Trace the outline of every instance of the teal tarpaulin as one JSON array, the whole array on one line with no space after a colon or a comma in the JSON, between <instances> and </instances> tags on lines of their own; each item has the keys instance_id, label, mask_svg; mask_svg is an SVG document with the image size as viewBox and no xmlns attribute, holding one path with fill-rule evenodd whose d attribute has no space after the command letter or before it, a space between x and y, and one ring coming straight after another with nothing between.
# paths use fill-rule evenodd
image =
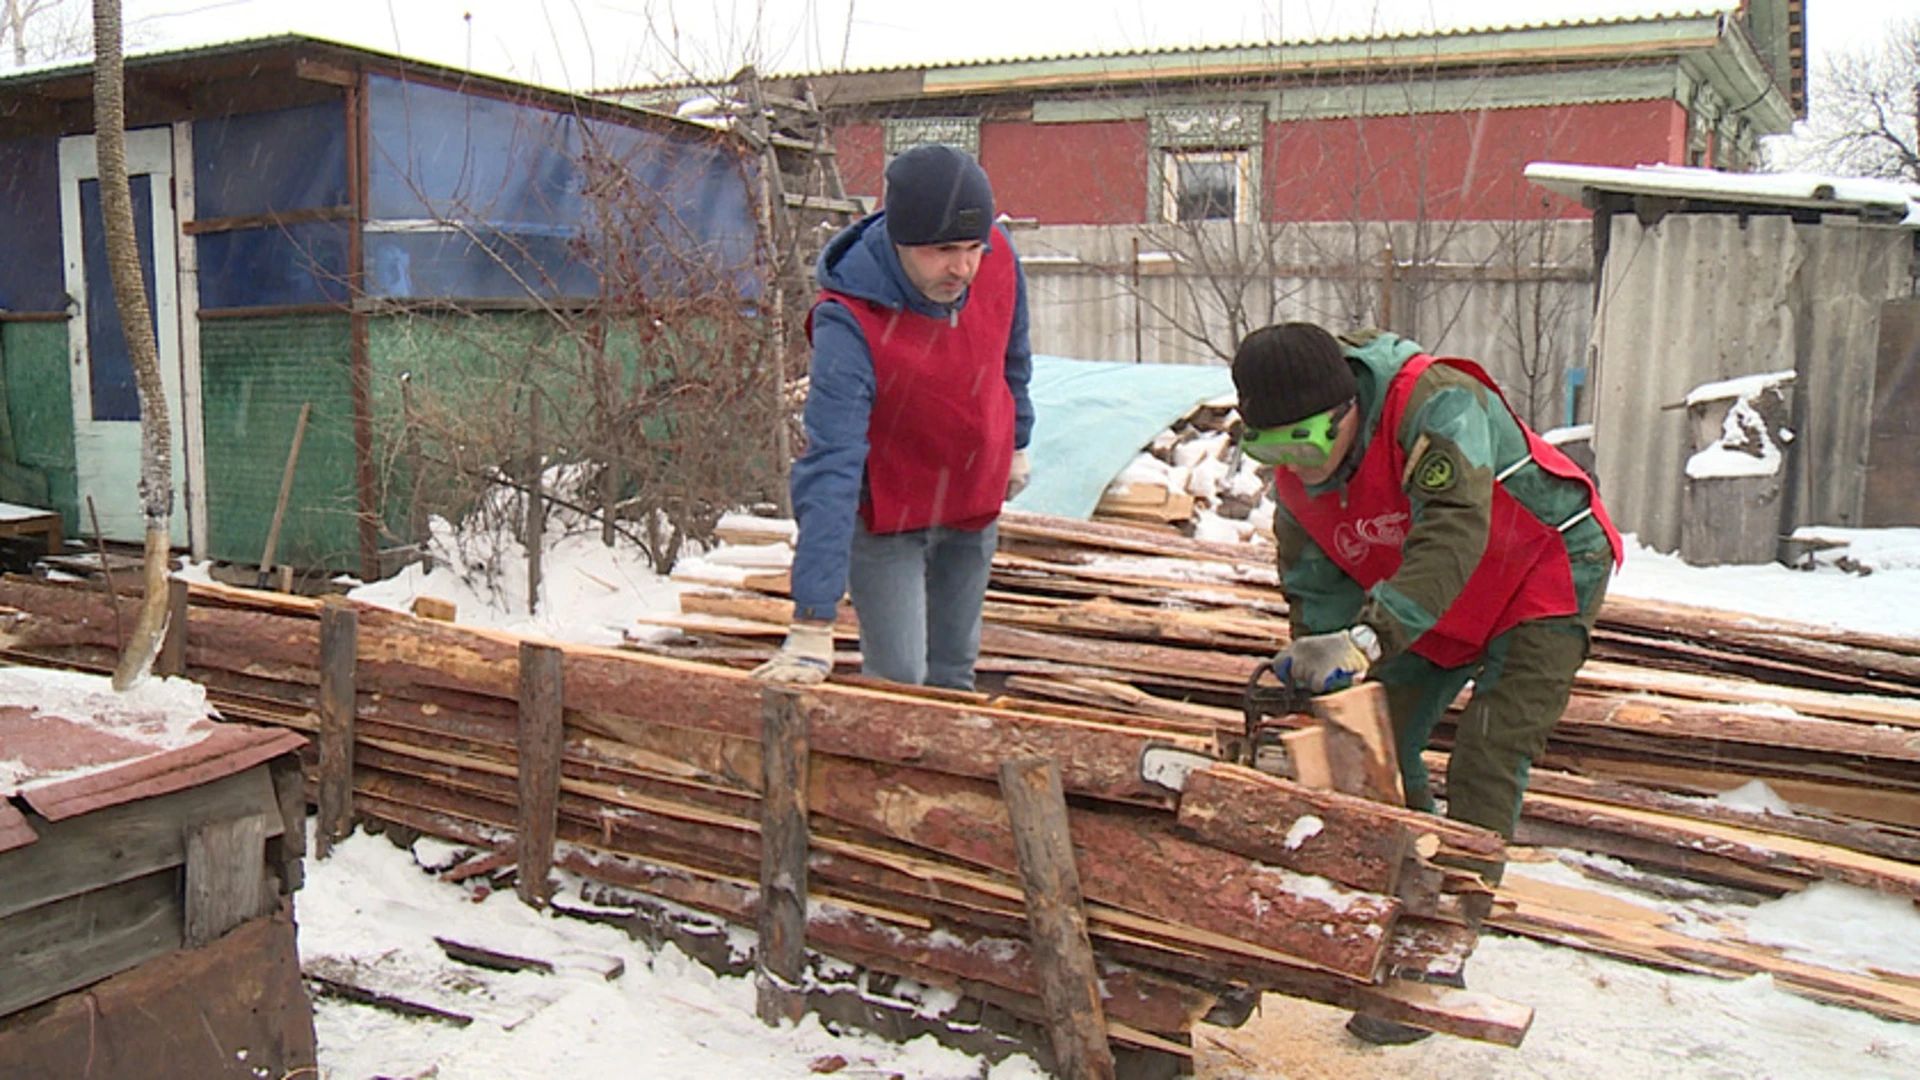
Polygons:
<instances>
[{"instance_id":1,"label":"teal tarpaulin","mask_svg":"<svg viewBox=\"0 0 1920 1080\"><path fill-rule=\"evenodd\" d=\"M1013 509L1085 519L1090 518L1105 488L1158 434L1204 402L1235 396L1229 368L1222 365L1142 364L1079 360L1036 355L1030 391L1037 418L1028 450L1033 472L1030 484L1009 506Z\"/></svg>"}]
</instances>

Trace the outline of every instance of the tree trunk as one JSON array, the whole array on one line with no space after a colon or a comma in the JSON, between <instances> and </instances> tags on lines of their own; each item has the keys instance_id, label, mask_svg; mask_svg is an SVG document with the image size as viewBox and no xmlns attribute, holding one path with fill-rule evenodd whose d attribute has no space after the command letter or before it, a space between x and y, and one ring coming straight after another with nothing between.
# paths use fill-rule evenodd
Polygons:
<instances>
[{"instance_id":1,"label":"tree trunk","mask_svg":"<svg viewBox=\"0 0 1920 1080\"><path fill-rule=\"evenodd\" d=\"M155 336L138 252L125 148L124 76L120 0L94 0L96 144L105 242L118 310L136 379L141 412L142 454L139 487L145 521L145 598L113 679L115 689L128 690L146 679L164 636L170 552L170 516L172 493L170 429Z\"/></svg>"}]
</instances>

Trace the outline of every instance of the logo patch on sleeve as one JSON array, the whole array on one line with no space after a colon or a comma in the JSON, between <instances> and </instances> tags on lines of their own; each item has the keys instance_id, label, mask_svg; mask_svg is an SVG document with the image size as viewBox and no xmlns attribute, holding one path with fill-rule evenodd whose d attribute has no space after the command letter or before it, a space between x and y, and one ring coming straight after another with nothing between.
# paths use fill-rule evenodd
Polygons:
<instances>
[{"instance_id":1,"label":"logo patch on sleeve","mask_svg":"<svg viewBox=\"0 0 1920 1080\"><path fill-rule=\"evenodd\" d=\"M1441 450L1435 449L1420 458L1413 471L1414 483L1421 492L1438 493L1451 489L1458 479L1456 466L1451 456Z\"/></svg>"}]
</instances>

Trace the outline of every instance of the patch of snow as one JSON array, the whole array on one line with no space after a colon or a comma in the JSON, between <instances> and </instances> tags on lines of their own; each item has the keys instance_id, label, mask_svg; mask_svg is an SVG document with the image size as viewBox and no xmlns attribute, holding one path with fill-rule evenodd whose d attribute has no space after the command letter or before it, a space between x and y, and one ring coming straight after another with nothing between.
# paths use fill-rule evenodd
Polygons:
<instances>
[{"instance_id":1,"label":"patch of snow","mask_svg":"<svg viewBox=\"0 0 1920 1080\"><path fill-rule=\"evenodd\" d=\"M1685 403L1688 407L1709 402L1728 400L1750 401L1769 390L1781 388L1795 380L1796 373L1792 369L1780 371L1754 374L1702 384L1693 388L1686 396Z\"/></svg>"},{"instance_id":2,"label":"patch of snow","mask_svg":"<svg viewBox=\"0 0 1920 1080\"><path fill-rule=\"evenodd\" d=\"M1790 803L1783 799L1763 780L1755 779L1737 788L1720 794L1711 801L1717 805L1744 813L1760 815L1767 814L1783 817L1795 817Z\"/></svg>"},{"instance_id":3,"label":"patch of snow","mask_svg":"<svg viewBox=\"0 0 1920 1080\"><path fill-rule=\"evenodd\" d=\"M1282 845L1289 850L1296 850L1305 842L1324 830L1324 823L1318 816L1308 814L1300 817L1290 826Z\"/></svg>"},{"instance_id":4,"label":"patch of snow","mask_svg":"<svg viewBox=\"0 0 1920 1080\"><path fill-rule=\"evenodd\" d=\"M41 668L0 667L0 706L59 718L147 748L156 753L184 748L200 742L212 729L209 718L215 715L207 702L205 686L178 677L148 678L126 692L116 691L106 676ZM0 760L0 797L118 767L128 759L123 756L110 761L55 770L28 767L23 759Z\"/></svg>"}]
</instances>

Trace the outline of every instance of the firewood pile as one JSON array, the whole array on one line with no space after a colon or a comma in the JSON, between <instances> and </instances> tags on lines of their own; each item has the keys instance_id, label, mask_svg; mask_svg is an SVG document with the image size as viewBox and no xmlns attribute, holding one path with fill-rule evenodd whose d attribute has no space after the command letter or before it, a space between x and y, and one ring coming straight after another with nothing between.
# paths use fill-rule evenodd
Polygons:
<instances>
[{"instance_id":1,"label":"firewood pile","mask_svg":"<svg viewBox=\"0 0 1920 1080\"><path fill-rule=\"evenodd\" d=\"M808 764L800 803L811 817L805 857L806 945L827 955L960 992L1045 1023L1010 806L995 780L1003 763L1044 758L1057 764L1108 1037L1123 1045L1184 1054L1195 1023L1239 1023L1265 990L1304 997L1478 1039L1517 1045L1532 1018L1528 1007L1416 980L1461 971L1493 896L1478 876L1447 864L1499 862L1504 844L1487 832L1213 760L1215 722L1173 711L1166 717L1020 699L833 683L795 695L768 694L741 669L582 645L557 648L563 719L554 784L545 797L529 788L539 751L528 743L528 651L554 647L371 607L198 585L177 587L173 668L202 683L227 718L283 725L314 735L323 849L333 807L344 807L349 775L352 813L501 853L498 861L561 868L751 926L761 913L768 713L778 701L804 720ZM99 588L10 578L0 582L7 661L107 670L113 661L114 617ZM1141 774L1147 750L1185 752L1192 766L1178 792ZM521 849L529 807L543 798L551 805L551 849Z\"/></svg>"},{"instance_id":2,"label":"firewood pile","mask_svg":"<svg viewBox=\"0 0 1920 1080\"><path fill-rule=\"evenodd\" d=\"M1582 870L1691 896L1762 899L1830 879L1920 901L1920 640L1844 631L1635 599L1609 598L1568 709L1532 776L1517 842L1605 856ZM1007 514L986 609L980 672L1010 692L1221 737L1241 732L1240 692L1251 669L1288 640L1288 626L1270 544L1194 541L1157 529ZM1739 976L1765 970L1791 990L1892 1016L1920 1021L1920 996L1912 981L1799 968L1754 945L1698 949L1692 936L1653 932L1662 919L1653 910L1637 913L1509 877L1490 919L1493 926L1672 968ZM659 619L701 643L645 645L662 654L746 663L779 639L790 611L778 555L788 536L784 524L739 520L727 532L735 544L677 576L708 588L682 596L682 616ZM1761 781L1791 807L1758 814L1714 798ZM836 630L842 679L857 668L857 623L845 614ZM1443 723L1427 760L1442 793L1451 727ZM1611 860L1686 879L1662 885Z\"/></svg>"}]
</instances>

